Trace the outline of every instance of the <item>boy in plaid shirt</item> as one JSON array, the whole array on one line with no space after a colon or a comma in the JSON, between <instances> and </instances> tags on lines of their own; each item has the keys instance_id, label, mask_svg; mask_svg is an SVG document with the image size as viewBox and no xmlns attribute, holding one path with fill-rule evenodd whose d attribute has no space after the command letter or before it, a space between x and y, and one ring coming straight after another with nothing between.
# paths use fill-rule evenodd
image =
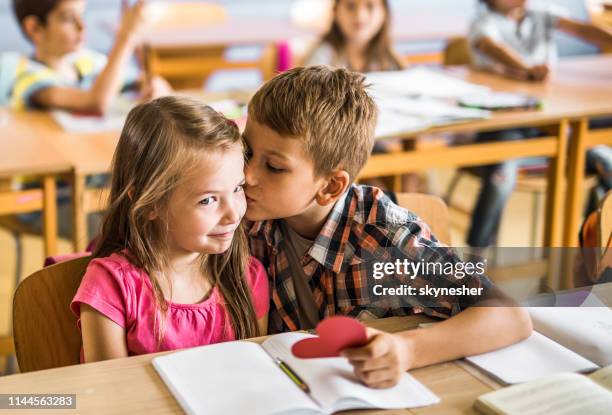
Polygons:
<instances>
[{"instance_id":1,"label":"boy in plaid shirt","mask_svg":"<svg viewBox=\"0 0 612 415\"><path fill-rule=\"evenodd\" d=\"M372 151L377 109L366 89L362 75L344 70L317 66L294 69L279 75L264 85L249 103L249 115L244 135L249 148L249 159L246 171L247 218L253 222L249 234L252 254L262 261L270 276L271 302L269 318L270 333L312 328L319 320L332 315L347 315L362 319L421 313L448 319L430 328L390 334L368 328L368 343L365 347L343 350L361 381L372 387L391 387L406 370L497 349L526 338L531 333L531 322L526 311L519 307L486 307L494 289L484 275L458 275L416 273L410 277L400 272L385 277L393 283L406 283L415 290L413 295L381 295L381 287L375 273L377 263L400 263L449 265L456 270L461 262L453 250L441 245L424 222L410 212L395 205L379 189L352 184ZM478 296L447 294L464 290L482 294ZM447 289L442 295L431 294L431 288Z\"/></svg>"}]
</instances>

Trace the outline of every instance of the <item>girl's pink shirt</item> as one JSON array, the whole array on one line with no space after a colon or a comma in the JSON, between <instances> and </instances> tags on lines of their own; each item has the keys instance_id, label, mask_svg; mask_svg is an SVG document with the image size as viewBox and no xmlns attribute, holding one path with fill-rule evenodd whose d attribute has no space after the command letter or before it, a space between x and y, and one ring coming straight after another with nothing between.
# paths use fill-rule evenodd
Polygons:
<instances>
[{"instance_id":1,"label":"girl's pink shirt","mask_svg":"<svg viewBox=\"0 0 612 415\"><path fill-rule=\"evenodd\" d=\"M154 332L156 303L150 278L145 271L132 264L123 254L115 253L108 257L95 259L91 261L70 307L79 318L78 325L80 329L80 304L87 304L120 326L125 330L128 354L135 355L200 346L215 343L234 340L235 336L229 316L225 309L222 296L216 286L207 299L198 304L182 304L169 302L163 340L158 348ZM256 316L259 319L265 316L269 309L269 292L267 275L261 263L251 256L247 270L246 277L251 290Z\"/></svg>"}]
</instances>

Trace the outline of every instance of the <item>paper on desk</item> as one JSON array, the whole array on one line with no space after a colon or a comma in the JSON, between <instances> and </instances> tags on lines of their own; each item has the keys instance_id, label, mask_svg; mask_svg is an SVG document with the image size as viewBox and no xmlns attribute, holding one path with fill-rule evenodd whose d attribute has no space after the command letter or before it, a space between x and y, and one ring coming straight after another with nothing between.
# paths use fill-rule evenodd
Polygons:
<instances>
[{"instance_id":1,"label":"paper on desk","mask_svg":"<svg viewBox=\"0 0 612 415\"><path fill-rule=\"evenodd\" d=\"M412 132L425 130L431 126L430 122L421 117L402 114L394 111L380 111L379 114L375 131L375 137L380 138L396 136Z\"/></svg>"},{"instance_id":2,"label":"paper on desk","mask_svg":"<svg viewBox=\"0 0 612 415\"><path fill-rule=\"evenodd\" d=\"M418 67L401 71L372 72L367 75L368 82L372 84L372 91L386 91L401 95L422 96L452 98L457 98L467 95L480 94L490 91L488 87L467 82L463 80L453 77L442 72L422 67Z\"/></svg>"},{"instance_id":3,"label":"paper on desk","mask_svg":"<svg viewBox=\"0 0 612 415\"><path fill-rule=\"evenodd\" d=\"M564 372L580 372L598 369L597 365L534 330L529 338L513 345L494 351L473 356L467 357L466 360L474 364L506 384L512 384L525 382Z\"/></svg>"},{"instance_id":4,"label":"paper on desk","mask_svg":"<svg viewBox=\"0 0 612 415\"><path fill-rule=\"evenodd\" d=\"M460 107L439 99L402 97L388 93L381 93L380 91L373 96L379 109L379 117L376 129L376 137L422 130L432 126L439 126L462 121L485 119L491 116L491 111Z\"/></svg>"},{"instance_id":5,"label":"paper on desk","mask_svg":"<svg viewBox=\"0 0 612 415\"><path fill-rule=\"evenodd\" d=\"M122 128L128 113L138 103L133 94L125 94L114 100L109 109L105 115L87 115L61 110L56 110L52 111L52 115L56 122L67 132L78 134L120 131Z\"/></svg>"},{"instance_id":6,"label":"paper on desk","mask_svg":"<svg viewBox=\"0 0 612 415\"><path fill-rule=\"evenodd\" d=\"M553 339L558 343L572 350L599 365L603 367L612 364L612 309L605 307L530 307L528 310L533 322L534 328L544 335Z\"/></svg>"},{"instance_id":7,"label":"paper on desk","mask_svg":"<svg viewBox=\"0 0 612 415\"><path fill-rule=\"evenodd\" d=\"M52 115L55 120L66 132L80 134L120 131L130 110L139 103L133 95L122 96L115 101L105 115L83 115L61 110L56 110L52 111ZM206 104L231 119L238 119L245 115L244 107L232 100L219 100L221 101L207 102Z\"/></svg>"}]
</instances>

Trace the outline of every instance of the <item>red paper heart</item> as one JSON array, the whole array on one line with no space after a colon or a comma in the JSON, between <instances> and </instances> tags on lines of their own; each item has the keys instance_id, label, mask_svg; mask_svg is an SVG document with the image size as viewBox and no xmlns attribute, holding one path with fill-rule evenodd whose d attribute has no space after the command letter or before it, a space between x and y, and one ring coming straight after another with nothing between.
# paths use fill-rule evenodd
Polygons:
<instances>
[{"instance_id":1,"label":"red paper heart","mask_svg":"<svg viewBox=\"0 0 612 415\"><path fill-rule=\"evenodd\" d=\"M316 330L319 336L314 338L309 338L298 341L292 347L292 352L294 356L301 358L310 358L337 357L342 349L352 347L358 347L367 344L367 338L365 326L353 318L341 316L335 316L324 320L317 325Z\"/></svg>"}]
</instances>

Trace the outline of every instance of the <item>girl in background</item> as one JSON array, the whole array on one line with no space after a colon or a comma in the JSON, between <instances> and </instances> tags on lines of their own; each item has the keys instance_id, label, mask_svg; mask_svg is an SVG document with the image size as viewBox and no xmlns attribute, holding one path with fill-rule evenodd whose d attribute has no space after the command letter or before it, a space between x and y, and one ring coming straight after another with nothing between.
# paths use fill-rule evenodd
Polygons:
<instances>
[{"instance_id":1,"label":"girl in background","mask_svg":"<svg viewBox=\"0 0 612 415\"><path fill-rule=\"evenodd\" d=\"M388 0L335 0L333 11L333 21L329 30L315 47L307 56L304 62L305 66L324 64L336 67L341 67L361 72L392 70L402 69L403 65L392 48L390 28L391 15Z\"/></svg>"}]
</instances>

